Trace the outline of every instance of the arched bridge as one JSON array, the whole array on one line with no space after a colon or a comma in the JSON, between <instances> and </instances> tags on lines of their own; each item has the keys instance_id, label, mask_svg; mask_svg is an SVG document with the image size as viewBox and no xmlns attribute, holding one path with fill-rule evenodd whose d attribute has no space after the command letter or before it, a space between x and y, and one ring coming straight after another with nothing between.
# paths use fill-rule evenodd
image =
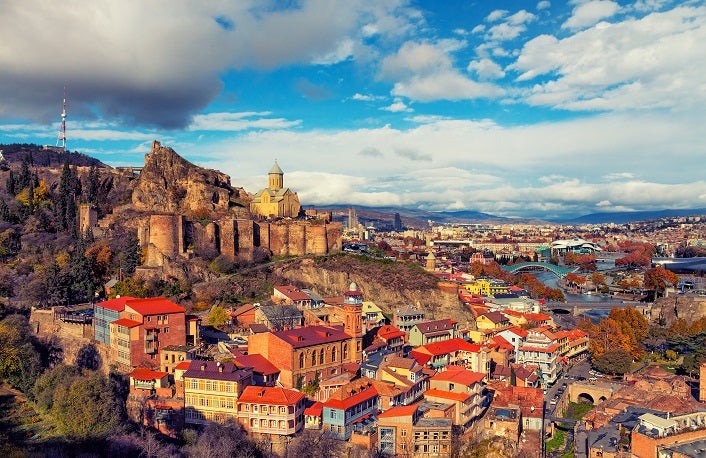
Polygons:
<instances>
[{"instance_id":1,"label":"arched bridge","mask_svg":"<svg viewBox=\"0 0 706 458\"><path fill-rule=\"evenodd\" d=\"M509 272L514 273L524 270L535 270L542 269L551 272L560 278L565 277L568 273L575 272L579 267L564 267L544 262L524 262L502 267L502 269Z\"/></svg>"}]
</instances>

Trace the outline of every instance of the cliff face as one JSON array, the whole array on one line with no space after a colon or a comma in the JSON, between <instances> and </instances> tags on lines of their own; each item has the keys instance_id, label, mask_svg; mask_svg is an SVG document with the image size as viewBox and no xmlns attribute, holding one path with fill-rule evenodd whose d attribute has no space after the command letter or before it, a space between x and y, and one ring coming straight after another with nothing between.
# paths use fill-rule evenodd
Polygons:
<instances>
[{"instance_id":1,"label":"cliff face","mask_svg":"<svg viewBox=\"0 0 706 458\"><path fill-rule=\"evenodd\" d=\"M470 320L470 314L459 301L455 293L441 292L434 279L431 287L426 279L416 279L413 272L407 279L396 277L393 271L404 269L399 263L390 267L389 271L363 266L351 268L334 264L324 266L311 259L302 259L288 264L284 264L274 269L275 276L287 279L296 284L304 284L320 294L327 296L340 296L347 290L351 282L355 282L364 294L365 300L374 302L386 313L392 314L395 310L406 305L416 305L425 311L428 319L450 318L459 322L460 328L464 328ZM420 273L419 278L427 275Z\"/></svg>"},{"instance_id":2,"label":"cliff face","mask_svg":"<svg viewBox=\"0 0 706 458\"><path fill-rule=\"evenodd\" d=\"M243 188L233 188L230 184L230 177L218 171L198 167L178 155L172 148L164 147L155 140L150 153L145 156L145 164L132 193L132 201L134 209L141 211L180 214L186 214L203 209L222 214L228 212L232 198L248 198Z\"/></svg>"},{"instance_id":3,"label":"cliff face","mask_svg":"<svg viewBox=\"0 0 706 458\"><path fill-rule=\"evenodd\" d=\"M688 323L692 323L705 316L706 316L706 297L686 295L671 295L671 296L659 298L656 300L652 310L652 319L656 319L661 314L664 318L668 326L674 323L677 319L681 318L685 319Z\"/></svg>"}]
</instances>

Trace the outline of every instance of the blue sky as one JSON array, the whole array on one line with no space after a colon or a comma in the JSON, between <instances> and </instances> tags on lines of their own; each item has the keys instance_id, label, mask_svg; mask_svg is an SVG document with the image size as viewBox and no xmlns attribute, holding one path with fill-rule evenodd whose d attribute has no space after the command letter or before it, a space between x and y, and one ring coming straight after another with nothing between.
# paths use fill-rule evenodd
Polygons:
<instances>
[{"instance_id":1,"label":"blue sky","mask_svg":"<svg viewBox=\"0 0 706 458\"><path fill-rule=\"evenodd\" d=\"M0 142L57 143L63 87L68 86L67 146L113 165L141 165L155 138L196 164L229 173L232 183L254 193L266 184L266 173L276 159L285 173L285 185L297 192L303 205L351 204L416 207L431 210L475 210L503 216L556 218L611 211L706 207L706 145L703 134L706 118L706 4L702 1L473 1L263 0L221 1L153 0L148 2L16 0L0 0Z\"/></svg>"}]
</instances>

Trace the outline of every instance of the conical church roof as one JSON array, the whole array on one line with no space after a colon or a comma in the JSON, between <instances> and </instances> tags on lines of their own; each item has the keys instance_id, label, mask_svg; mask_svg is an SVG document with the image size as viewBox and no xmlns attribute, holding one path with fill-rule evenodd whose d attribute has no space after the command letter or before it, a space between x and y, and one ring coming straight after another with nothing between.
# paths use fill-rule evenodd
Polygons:
<instances>
[{"instance_id":1,"label":"conical church roof","mask_svg":"<svg viewBox=\"0 0 706 458\"><path fill-rule=\"evenodd\" d=\"M269 174L283 174L283 172L277 163L277 161L275 161L275 162L271 169L270 168Z\"/></svg>"}]
</instances>

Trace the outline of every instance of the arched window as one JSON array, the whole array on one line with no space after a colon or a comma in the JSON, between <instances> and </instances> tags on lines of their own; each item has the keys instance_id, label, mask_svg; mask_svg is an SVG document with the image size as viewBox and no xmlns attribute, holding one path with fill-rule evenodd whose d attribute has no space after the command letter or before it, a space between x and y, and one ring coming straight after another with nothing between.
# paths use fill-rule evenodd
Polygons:
<instances>
[{"instance_id":1,"label":"arched window","mask_svg":"<svg viewBox=\"0 0 706 458\"><path fill-rule=\"evenodd\" d=\"M304 352L301 352L299 355L299 369L304 368Z\"/></svg>"},{"instance_id":2,"label":"arched window","mask_svg":"<svg viewBox=\"0 0 706 458\"><path fill-rule=\"evenodd\" d=\"M342 358L344 361L348 359L348 344L344 342L343 347L342 354Z\"/></svg>"},{"instance_id":3,"label":"arched window","mask_svg":"<svg viewBox=\"0 0 706 458\"><path fill-rule=\"evenodd\" d=\"M311 356L311 366L312 366L316 365L316 350L313 350Z\"/></svg>"},{"instance_id":4,"label":"arched window","mask_svg":"<svg viewBox=\"0 0 706 458\"><path fill-rule=\"evenodd\" d=\"M331 361L334 362L336 361L336 347L334 346L331 350Z\"/></svg>"},{"instance_id":5,"label":"arched window","mask_svg":"<svg viewBox=\"0 0 706 458\"><path fill-rule=\"evenodd\" d=\"M324 358L325 352L323 348L322 348L319 355L319 364L324 364Z\"/></svg>"}]
</instances>

